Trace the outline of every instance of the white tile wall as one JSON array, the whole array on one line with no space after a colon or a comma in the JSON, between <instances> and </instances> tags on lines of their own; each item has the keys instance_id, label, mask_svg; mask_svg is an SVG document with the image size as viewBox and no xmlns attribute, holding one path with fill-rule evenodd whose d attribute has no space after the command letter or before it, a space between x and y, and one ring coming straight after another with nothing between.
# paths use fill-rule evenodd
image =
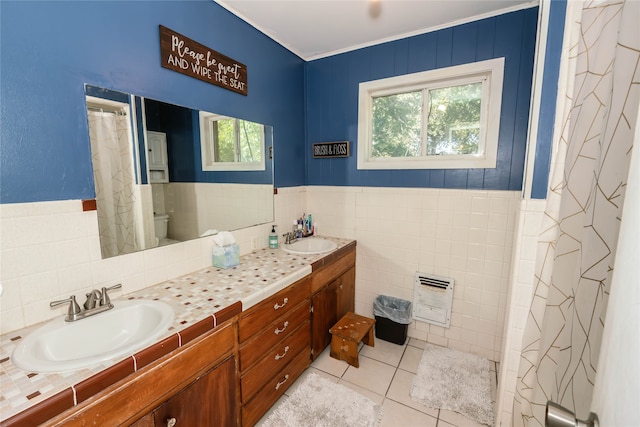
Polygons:
<instances>
[{"instance_id":1,"label":"white tile wall","mask_svg":"<svg viewBox=\"0 0 640 427\"><path fill-rule=\"evenodd\" d=\"M83 212L80 200L0 205L0 280L3 290L0 300L0 330L2 334L65 314L65 308L49 308L49 301L66 298L72 294L78 296L79 304L84 300L80 297L92 289L122 283L122 294L127 294L210 265L213 240L209 237L151 249L147 251L101 260L96 211ZM266 247L270 226L266 224L233 232L240 246L241 255L250 252L255 237L259 248ZM114 296L118 296L120 291L115 291Z\"/></svg>"},{"instance_id":2,"label":"white tile wall","mask_svg":"<svg viewBox=\"0 0 640 427\"><path fill-rule=\"evenodd\" d=\"M446 329L421 322L411 323L408 335L437 344L472 352L502 363L498 399L498 418L504 427L510 425L512 406L520 354L520 347L533 287L533 271L539 229L546 201L529 200L521 202L519 192L349 187L292 187L279 189L274 199L275 221L280 235L289 229L294 218L312 212L320 234L358 239L356 311L371 316L373 300L379 293L412 300L415 270L450 277L456 280L451 328ZM48 304L52 300L83 294L95 288L121 283L126 294L209 265L213 242L209 237L104 260L100 257L96 212L82 212L80 201L65 201L0 205L0 280L3 290L0 300L0 334L15 330L64 314L64 309L51 309ZM254 240L261 249L267 246L270 223L233 232L243 254L250 252Z\"/></svg>"},{"instance_id":3,"label":"white tile wall","mask_svg":"<svg viewBox=\"0 0 640 427\"><path fill-rule=\"evenodd\" d=\"M508 309L504 332L505 339L502 351L503 357L501 365L498 392L497 424L506 427L511 425L514 398L522 345L522 340L531 302L534 285L534 266L539 233L546 204L546 200L529 200L520 200L519 211L517 217L516 241L514 246L511 276L510 281L511 285L508 297Z\"/></svg>"},{"instance_id":4,"label":"white tile wall","mask_svg":"<svg viewBox=\"0 0 640 427\"><path fill-rule=\"evenodd\" d=\"M421 322L414 322L408 327L410 336L437 344L475 353L493 360L500 360L516 214L520 197L520 192L354 187L307 187L307 212L312 212L318 224L320 234L358 239L356 302L356 312L371 316L374 298L381 294L394 296L413 301L415 271L455 278L451 327L447 329Z\"/></svg>"},{"instance_id":5,"label":"white tile wall","mask_svg":"<svg viewBox=\"0 0 640 427\"><path fill-rule=\"evenodd\" d=\"M372 315L373 299L380 293L412 300L414 275L416 271L452 277L456 280L451 328L447 329L417 321L410 325L408 335L438 344L473 352L494 360L500 360L515 219L519 198L519 192L351 187L293 187L279 189L275 199L275 221L279 235L288 230L294 218L312 212L320 234L358 239L356 312ZM1 298L0 332L4 333L61 315L65 309L49 309L49 301L74 294L81 295L97 287L121 283L126 294L209 265L212 241L209 237L104 260L100 256L95 212L82 212L80 200L5 205L0 205L0 279L5 290ZM242 254L250 252L255 239L261 248L266 247L270 224L234 231Z\"/></svg>"}]
</instances>

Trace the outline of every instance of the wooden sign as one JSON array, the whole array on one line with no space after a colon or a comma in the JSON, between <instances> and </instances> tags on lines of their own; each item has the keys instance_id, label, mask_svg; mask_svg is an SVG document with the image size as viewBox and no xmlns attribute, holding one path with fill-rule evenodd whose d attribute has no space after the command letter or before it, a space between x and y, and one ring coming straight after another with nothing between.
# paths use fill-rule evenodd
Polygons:
<instances>
[{"instance_id":1,"label":"wooden sign","mask_svg":"<svg viewBox=\"0 0 640 427\"><path fill-rule=\"evenodd\" d=\"M247 77L247 70L246 66L189 38L160 25L160 39L162 67L166 68L232 91L242 94L246 96L248 92Z\"/></svg>"},{"instance_id":2,"label":"wooden sign","mask_svg":"<svg viewBox=\"0 0 640 427\"><path fill-rule=\"evenodd\" d=\"M313 158L325 158L346 157L350 156L350 141L340 141L338 142L314 143L313 146Z\"/></svg>"}]
</instances>

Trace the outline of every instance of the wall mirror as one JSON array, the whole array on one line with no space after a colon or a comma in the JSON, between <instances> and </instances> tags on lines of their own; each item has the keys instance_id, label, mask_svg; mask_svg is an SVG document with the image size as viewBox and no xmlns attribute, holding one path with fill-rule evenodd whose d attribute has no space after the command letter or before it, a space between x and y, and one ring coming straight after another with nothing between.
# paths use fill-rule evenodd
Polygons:
<instances>
[{"instance_id":1,"label":"wall mirror","mask_svg":"<svg viewBox=\"0 0 640 427\"><path fill-rule=\"evenodd\" d=\"M201 140L211 139L201 133L208 131L201 124L202 111L113 90L85 85L86 106L96 195L97 214L102 256L106 258L193 239L223 231L231 231L273 221L273 162L270 154L273 146L273 127L250 122L241 123L259 133L264 166L247 170L227 168L213 170L203 167ZM210 112L205 112L204 116L217 116Z\"/></svg>"}]
</instances>

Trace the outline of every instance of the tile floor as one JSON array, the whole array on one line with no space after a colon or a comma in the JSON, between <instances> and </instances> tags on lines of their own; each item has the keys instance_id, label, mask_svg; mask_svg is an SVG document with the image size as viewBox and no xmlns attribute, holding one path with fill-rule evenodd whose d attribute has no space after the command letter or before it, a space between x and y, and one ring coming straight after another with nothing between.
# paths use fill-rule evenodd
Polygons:
<instances>
[{"instance_id":1,"label":"tile floor","mask_svg":"<svg viewBox=\"0 0 640 427\"><path fill-rule=\"evenodd\" d=\"M412 426L429 427L485 427L455 412L430 408L411 400L409 394L413 378L417 370L425 345L424 341L408 338L406 345L398 345L378 339L375 340L375 348L360 344L359 361L361 367L355 368L342 361L331 359L328 346L297 381L289 388L285 394L263 418L264 421L279 403L295 390L296 386L308 373L313 372L353 389L377 403L382 403L384 410L383 417L380 427ZM495 403L497 376L496 363L492 363L492 399Z\"/></svg>"}]
</instances>

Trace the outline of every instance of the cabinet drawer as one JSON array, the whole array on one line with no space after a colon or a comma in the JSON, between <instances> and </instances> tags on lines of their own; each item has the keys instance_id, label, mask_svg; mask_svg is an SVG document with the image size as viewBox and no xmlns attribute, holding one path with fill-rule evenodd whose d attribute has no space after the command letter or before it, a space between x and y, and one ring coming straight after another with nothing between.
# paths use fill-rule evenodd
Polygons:
<instances>
[{"instance_id":1,"label":"cabinet drawer","mask_svg":"<svg viewBox=\"0 0 640 427\"><path fill-rule=\"evenodd\" d=\"M287 367L279 372L242 408L242 426L253 426L282 395L288 388L304 371L310 365L309 355L307 350L302 350Z\"/></svg>"},{"instance_id":2,"label":"cabinet drawer","mask_svg":"<svg viewBox=\"0 0 640 427\"><path fill-rule=\"evenodd\" d=\"M243 342L261 330L267 322L271 322L293 308L303 300L308 298L310 294L309 288L310 278L305 278L284 289L267 299L243 313L239 321L239 341Z\"/></svg>"},{"instance_id":3,"label":"cabinet drawer","mask_svg":"<svg viewBox=\"0 0 640 427\"><path fill-rule=\"evenodd\" d=\"M293 332L298 327L305 322L309 320L309 309L310 305L309 300L305 300L291 311L290 311L273 322L253 339L247 342L239 351L240 371L244 371L251 367L254 363L263 358L266 352L284 338Z\"/></svg>"},{"instance_id":4,"label":"cabinet drawer","mask_svg":"<svg viewBox=\"0 0 640 427\"><path fill-rule=\"evenodd\" d=\"M318 270L313 272L311 276L312 283L311 284L311 292L312 294L317 292L328 283L334 280L343 273L355 265L356 253L354 249L342 257L332 262Z\"/></svg>"},{"instance_id":5,"label":"cabinet drawer","mask_svg":"<svg viewBox=\"0 0 640 427\"><path fill-rule=\"evenodd\" d=\"M302 324L291 334L268 351L259 353L260 361L251 368L241 379L241 391L242 401L245 402L251 398L258 390L270 380L274 373L285 367L295 356L305 349L306 354L310 354L310 328L309 321Z\"/></svg>"}]
</instances>

